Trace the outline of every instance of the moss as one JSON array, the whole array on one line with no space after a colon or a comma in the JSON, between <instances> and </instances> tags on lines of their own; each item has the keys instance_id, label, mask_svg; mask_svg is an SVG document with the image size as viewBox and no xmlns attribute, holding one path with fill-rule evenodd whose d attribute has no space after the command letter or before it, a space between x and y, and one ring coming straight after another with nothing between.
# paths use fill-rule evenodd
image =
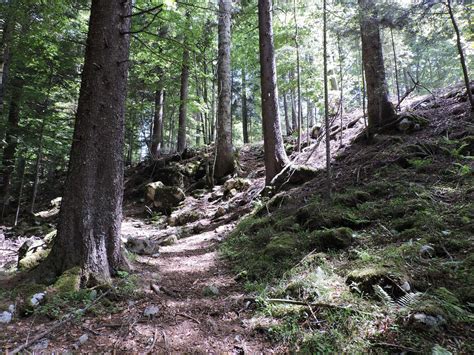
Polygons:
<instances>
[{"instance_id":1,"label":"moss","mask_svg":"<svg viewBox=\"0 0 474 355\"><path fill-rule=\"evenodd\" d=\"M341 208L340 206L330 206L314 203L300 209L296 214L296 219L298 223L306 229L313 230L325 228L343 227L347 227L355 229L362 228L370 224L370 221L359 217L357 211L345 208Z\"/></svg>"},{"instance_id":2,"label":"moss","mask_svg":"<svg viewBox=\"0 0 474 355\"><path fill-rule=\"evenodd\" d=\"M368 294L373 294L373 286L379 284L388 279L388 271L384 268L375 266L373 267L368 267L360 269L356 269L349 273L346 280L346 284L350 286L355 290Z\"/></svg>"},{"instance_id":3,"label":"moss","mask_svg":"<svg viewBox=\"0 0 474 355\"><path fill-rule=\"evenodd\" d=\"M37 266L41 261L45 260L48 255L50 251L50 249L45 249L39 248L38 250L32 253L27 254L24 258L19 261L18 265L20 270L28 270L33 268Z\"/></svg>"},{"instance_id":4,"label":"moss","mask_svg":"<svg viewBox=\"0 0 474 355\"><path fill-rule=\"evenodd\" d=\"M321 250L325 250L336 249L334 250L343 249L349 247L353 242L353 231L349 228L345 227L336 228L325 230L320 230L313 233L309 236L308 245L311 250L317 248Z\"/></svg>"},{"instance_id":5,"label":"moss","mask_svg":"<svg viewBox=\"0 0 474 355\"><path fill-rule=\"evenodd\" d=\"M358 204L369 201L371 199L371 195L367 192L360 190L349 190L345 192L337 194L334 197L334 203L349 207L356 207Z\"/></svg>"},{"instance_id":6,"label":"moss","mask_svg":"<svg viewBox=\"0 0 474 355\"><path fill-rule=\"evenodd\" d=\"M287 233L283 233L278 235L271 239L271 240L267 245L264 250L264 254L272 258L276 259L280 257L286 257L290 256L294 254L298 243L295 237L295 235Z\"/></svg>"},{"instance_id":7,"label":"moss","mask_svg":"<svg viewBox=\"0 0 474 355\"><path fill-rule=\"evenodd\" d=\"M75 267L66 271L58 278L53 287L61 294L79 291L80 287L81 279L81 271L80 267Z\"/></svg>"}]
</instances>

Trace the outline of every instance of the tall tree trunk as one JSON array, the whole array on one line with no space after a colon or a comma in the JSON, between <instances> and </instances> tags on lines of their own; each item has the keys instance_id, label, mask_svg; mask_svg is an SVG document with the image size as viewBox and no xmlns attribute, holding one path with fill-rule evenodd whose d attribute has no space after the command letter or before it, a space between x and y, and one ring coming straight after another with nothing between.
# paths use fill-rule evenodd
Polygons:
<instances>
[{"instance_id":1,"label":"tall tree trunk","mask_svg":"<svg viewBox=\"0 0 474 355\"><path fill-rule=\"evenodd\" d=\"M211 103L211 112L210 133L210 142L213 142L215 139L215 132L216 112L216 75L214 67L213 68L212 88Z\"/></svg>"},{"instance_id":2,"label":"tall tree trunk","mask_svg":"<svg viewBox=\"0 0 474 355\"><path fill-rule=\"evenodd\" d=\"M65 185L58 226L58 233L48 258L38 269L40 277L46 278L53 277L74 267L80 267L82 285L101 284L110 281L111 276L121 269L127 267L127 263L121 251L120 231L122 218L124 125L128 67L131 1L92 0L84 65L68 173Z\"/></svg>"},{"instance_id":3,"label":"tall tree trunk","mask_svg":"<svg viewBox=\"0 0 474 355\"><path fill-rule=\"evenodd\" d=\"M249 143L248 124L248 110L247 99L247 95L246 90L247 92L246 81L246 76L245 69L242 69L242 110L243 140L245 144Z\"/></svg>"},{"instance_id":4,"label":"tall tree trunk","mask_svg":"<svg viewBox=\"0 0 474 355\"><path fill-rule=\"evenodd\" d=\"M292 132L291 123L289 119L288 105L287 98L287 93L284 93L283 96L283 102L285 119L286 135L289 136L290 136Z\"/></svg>"},{"instance_id":5,"label":"tall tree trunk","mask_svg":"<svg viewBox=\"0 0 474 355\"><path fill-rule=\"evenodd\" d=\"M189 66L190 54L187 45L186 41L184 41L183 55L182 59L181 78L180 98L179 117L178 126L177 149L178 152L181 153L186 149L187 123L187 110L189 87L189 73L190 71ZM186 14L187 21L189 21L190 15L189 11Z\"/></svg>"},{"instance_id":6,"label":"tall tree trunk","mask_svg":"<svg viewBox=\"0 0 474 355\"><path fill-rule=\"evenodd\" d=\"M23 89L24 83L22 79L14 78L12 84L12 92L10 102L8 118L8 125L5 139L6 145L3 152L2 167L2 183L0 186L0 195L3 201L2 214L1 216L3 220L4 213L9 203L11 179L15 166L15 158L18 142L20 116L21 102L23 94Z\"/></svg>"},{"instance_id":7,"label":"tall tree trunk","mask_svg":"<svg viewBox=\"0 0 474 355\"><path fill-rule=\"evenodd\" d=\"M218 39L218 66L217 70L218 80L218 91L217 132L216 157L214 171L214 177L221 178L234 172L235 168L233 155L232 136L231 105L231 87L232 83L231 74L231 54L230 50L231 44L231 22L232 0L219 0Z\"/></svg>"},{"instance_id":8,"label":"tall tree trunk","mask_svg":"<svg viewBox=\"0 0 474 355\"><path fill-rule=\"evenodd\" d=\"M462 46L460 33L454 14L452 8L451 0L447 0L447 3L446 3L452 24L456 35L456 39L457 47L460 58L464 79L466 87L468 98L471 105L471 110L474 111L474 99L471 91L470 84L466 62Z\"/></svg>"},{"instance_id":9,"label":"tall tree trunk","mask_svg":"<svg viewBox=\"0 0 474 355\"><path fill-rule=\"evenodd\" d=\"M301 152L302 123L303 125L302 118L302 109L301 86L301 77L300 60L300 56L298 36L299 29L298 26L296 12L296 0L293 0L293 11L295 26L295 33L294 38L296 49L296 60L297 78L298 112L298 129L297 146L297 150Z\"/></svg>"},{"instance_id":10,"label":"tall tree trunk","mask_svg":"<svg viewBox=\"0 0 474 355\"><path fill-rule=\"evenodd\" d=\"M11 12L6 14L6 17L3 28L2 40L0 48L1 51L0 56L0 113L3 113L5 92L9 74L9 70L11 59L11 48L13 36L14 24L14 20L12 20ZM13 6L11 3L9 7Z\"/></svg>"},{"instance_id":11,"label":"tall tree trunk","mask_svg":"<svg viewBox=\"0 0 474 355\"><path fill-rule=\"evenodd\" d=\"M339 68L340 90L340 98L339 102L340 110L339 108L340 120L340 127L341 131L340 138L340 146L344 145L343 144L343 135L344 131L343 120L344 113L343 90L343 65L342 48L340 42L340 37L338 34L337 39L338 54L339 64Z\"/></svg>"},{"instance_id":12,"label":"tall tree trunk","mask_svg":"<svg viewBox=\"0 0 474 355\"><path fill-rule=\"evenodd\" d=\"M30 211L32 213L34 213L35 206L37 195L39 183L41 168L41 163L43 156L43 147L45 123L45 119L44 117L41 124L40 133L40 137L39 141L37 155L36 153L35 172L33 186L32 197Z\"/></svg>"},{"instance_id":13,"label":"tall tree trunk","mask_svg":"<svg viewBox=\"0 0 474 355\"><path fill-rule=\"evenodd\" d=\"M398 111L400 108L400 97L401 99L400 92L399 78L398 69L397 56L394 38L393 31L392 27L391 29L390 27L391 40L393 55L395 74L395 79L397 95L397 105L396 107Z\"/></svg>"},{"instance_id":14,"label":"tall tree trunk","mask_svg":"<svg viewBox=\"0 0 474 355\"><path fill-rule=\"evenodd\" d=\"M20 177L18 192L17 202L17 206L15 215L14 226L17 226L21 208L21 203L23 195L24 185L26 166L26 160L23 156L19 159L18 168L18 174Z\"/></svg>"},{"instance_id":15,"label":"tall tree trunk","mask_svg":"<svg viewBox=\"0 0 474 355\"><path fill-rule=\"evenodd\" d=\"M325 130L326 152L326 162L327 196L329 200L331 197L331 189L332 185L331 176L331 163L330 140L330 134L329 111L328 79L327 50L327 13L326 6L327 1L323 0L323 49L324 83L324 93L325 115Z\"/></svg>"},{"instance_id":16,"label":"tall tree trunk","mask_svg":"<svg viewBox=\"0 0 474 355\"><path fill-rule=\"evenodd\" d=\"M279 114L278 99L277 78L274 46L273 41L272 14L272 0L258 0L259 33L260 60L261 76L262 117L262 123L264 139L265 162L266 174L266 185L270 184L272 180L284 167L289 162L284 148L280 125Z\"/></svg>"},{"instance_id":17,"label":"tall tree trunk","mask_svg":"<svg viewBox=\"0 0 474 355\"><path fill-rule=\"evenodd\" d=\"M158 84L158 88L155 93L154 112L153 129L151 141L151 154L153 159L158 159L161 155L162 144L163 138L163 127L164 107L164 103L165 93L160 78L160 83Z\"/></svg>"},{"instance_id":18,"label":"tall tree trunk","mask_svg":"<svg viewBox=\"0 0 474 355\"><path fill-rule=\"evenodd\" d=\"M383 55L378 20L375 16L375 5L373 0L359 0L360 14L363 62L367 89L368 107L368 124L369 136L372 136L378 128L387 127L394 122L395 114L394 108L388 99L388 91L386 81Z\"/></svg>"}]
</instances>

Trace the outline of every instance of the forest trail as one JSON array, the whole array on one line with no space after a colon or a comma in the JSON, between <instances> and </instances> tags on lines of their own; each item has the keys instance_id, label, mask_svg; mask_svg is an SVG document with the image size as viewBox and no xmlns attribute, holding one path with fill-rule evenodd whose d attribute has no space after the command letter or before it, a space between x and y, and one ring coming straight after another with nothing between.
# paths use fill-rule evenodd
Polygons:
<instances>
[{"instance_id":1,"label":"forest trail","mask_svg":"<svg viewBox=\"0 0 474 355\"><path fill-rule=\"evenodd\" d=\"M133 311L141 314L149 306L159 306L158 314L151 319L134 325L134 332L130 332L128 336L121 338L118 333L115 338L120 339L116 350L123 351L141 349L151 351L160 351L176 353L206 353L210 351L218 353L251 353L272 352L271 345L264 336L253 331L249 323L250 314L246 312L242 285L238 284L225 265L219 258L217 249L219 243L233 227L234 223L219 226L218 228L181 239L175 245L162 247L159 256L140 256L135 262L140 271L144 291L149 294L149 299ZM124 233L135 233L152 236L156 231L139 220L126 218L123 225ZM145 346L158 330L158 335L154 349ZM150 284L156 284L160 289L159 295L150 290Z\"/></svg>"}]
</instances>

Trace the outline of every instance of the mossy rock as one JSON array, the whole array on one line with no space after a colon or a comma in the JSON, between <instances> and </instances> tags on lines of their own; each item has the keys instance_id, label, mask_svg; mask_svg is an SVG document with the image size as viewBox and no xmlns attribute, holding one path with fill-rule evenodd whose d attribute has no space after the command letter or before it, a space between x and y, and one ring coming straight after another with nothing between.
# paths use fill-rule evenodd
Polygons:
<instances>
[{"instance_id":1,"label":"mossy rock","mask_svg":"<svg viewBox=\"0 0 474 355\"><path fill-rule=\"evenodd\" d=\"M298 242L295 235L287 233L283 233L274 237L270 241L266 246L264 250L264 254L270 257L275 259L281 257L287 257L292 255L295 253L295 249L297 249Z\"/></svg>"},{"instance_id":2,"label":"mossy rock","mask_svg":"<svg viewBox=\"0 0 474 355\"><path fill-rule=\"evenodd\" d=\"M27 284L23 284L16 288L15 292L18 298L17 307L19 314L24 315L30 314L34 309L36 305L31 303L33 296L40 293L45 293L46 289L46 286L40 284L32 283Z\"/></svg>"},{"instance_id":3,"label":"mossy rock","mask_svg":"<svg viewBox=\"0 0 474 355\"><path fill-rule=\"evenodd\" d=\"M355 229L362 228L371 224L369 220L359 218L353 211L344 209L332 208L325 206L319 206L309 205L302 208L296 213L296 219L298 223L308 230L316 230L324 228L347 227Z\"/></svg>"},{"instance_id":4,"label":"mossy rock","mask_svg":"<svg viewBox=\"0 0 474 355\"><path fill-rule=\"evenodd\" d=\"M80 290L81 282L81 267L75 267L66 271L58 278L54 284L53 288L61 294L76 292Z\"/></svg>"},{"instance_id":5,"label":"mossy rock","mask_svg":"<svg viewBox=\"0 0 474 355\"><path fill-rule=\"evenodd\" d=\"M334 198L334 203L349 207L356 207L358 204L369 201L371 199L371 195L367 192L360 190L350 190L343 193L337 194Z\"/></svg>"},{"instance_id":6,"label":"mossy rock","mask_svg":"<svg viewBox=\"0 0 474 355\"><path fill-rule=\"evenodd\" d=\"M174 216L171 216L168 220L169 225L172 226L182 226L199 220L203 218L204 217L202 213L200 212L195 210L191 210Z\"/></svg>"},{"instance_id":7,"label":"mossy rock","mask_svg":"<svg viewBox=\"0 0 474 355\"><path fill-rule=\"evenodd\" d=\"M28 251L24 258L23 258L18 262L18 266L19 270L29 270L37 266L48 256L51 249L50 248L46 249L40 247L33 251Z\"/></svg>"},{"instance_id":8,"label":"mossy rock","mask_svg":"<svg viewBox=\"0 0 474 355\"><path fill-rule=\"evenodd\" d=\"M320 250L338 250L347 248L353 244L354 240L353 235L353 231L349 228L345 227L336 228L325 230L320 230L313 233L309 236L309 248L312 249L318 248Z\"/></svg>"}]
</instances>

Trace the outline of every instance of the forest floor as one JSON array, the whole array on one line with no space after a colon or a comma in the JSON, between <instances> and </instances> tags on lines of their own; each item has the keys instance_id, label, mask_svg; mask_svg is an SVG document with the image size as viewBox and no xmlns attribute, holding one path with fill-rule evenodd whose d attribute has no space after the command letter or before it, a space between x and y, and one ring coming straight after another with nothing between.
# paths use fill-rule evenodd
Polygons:
<instances>
[{"instance_id":1,"label":"forest floor","mask_svg":"<svg viewBox=\"0 0 474 355\"><path fill-rule=\"evenodd\" d=\"M163 165L144 163L127 172L122 237L126 240L145 240L161 242L156 253L128 253L133 271L121 273L113 289L62 290L61 286L23 285L0 290L0 318L12 303L16 308L11 322L0 325L0 349L11 351L47 331L28 347L28 351L203 353L361 352L406 353L473 353L474 291L473 255L474 180L472 155L474 151L474 129L465 96L455 87L409 101L404 107L409 123L398 131L378 135L370 146L361 139L365 124L357 111L333 122L331 130L331 147L333 159L333 197L330 203L325 200L324 141L319 137L309 140L300 154L294 151L294 136L285 143L293 164L305 164L315 170L287 174L276 191L264 191L263 149L260 143L246 145L239 151L238 177L211 189L202 186L204 167L212 156L210 150ZM18 249L27 239L41 244L45 234L54 228L54 217L47 215L45 224L26 221L16 228L3 227L0 236L0 270L8 275L15 271ZM143 198L148 182L168 180L166 184L181 184L187 197L169 217L143 207L148 202ZM30 297L46 291L38 306L29 305ZM60 323L63 316L76 315L66 322ZM184 181L173 181L178 174ZM85 315L77 312L86 307Z\"/></svg>"}]
</instances>

